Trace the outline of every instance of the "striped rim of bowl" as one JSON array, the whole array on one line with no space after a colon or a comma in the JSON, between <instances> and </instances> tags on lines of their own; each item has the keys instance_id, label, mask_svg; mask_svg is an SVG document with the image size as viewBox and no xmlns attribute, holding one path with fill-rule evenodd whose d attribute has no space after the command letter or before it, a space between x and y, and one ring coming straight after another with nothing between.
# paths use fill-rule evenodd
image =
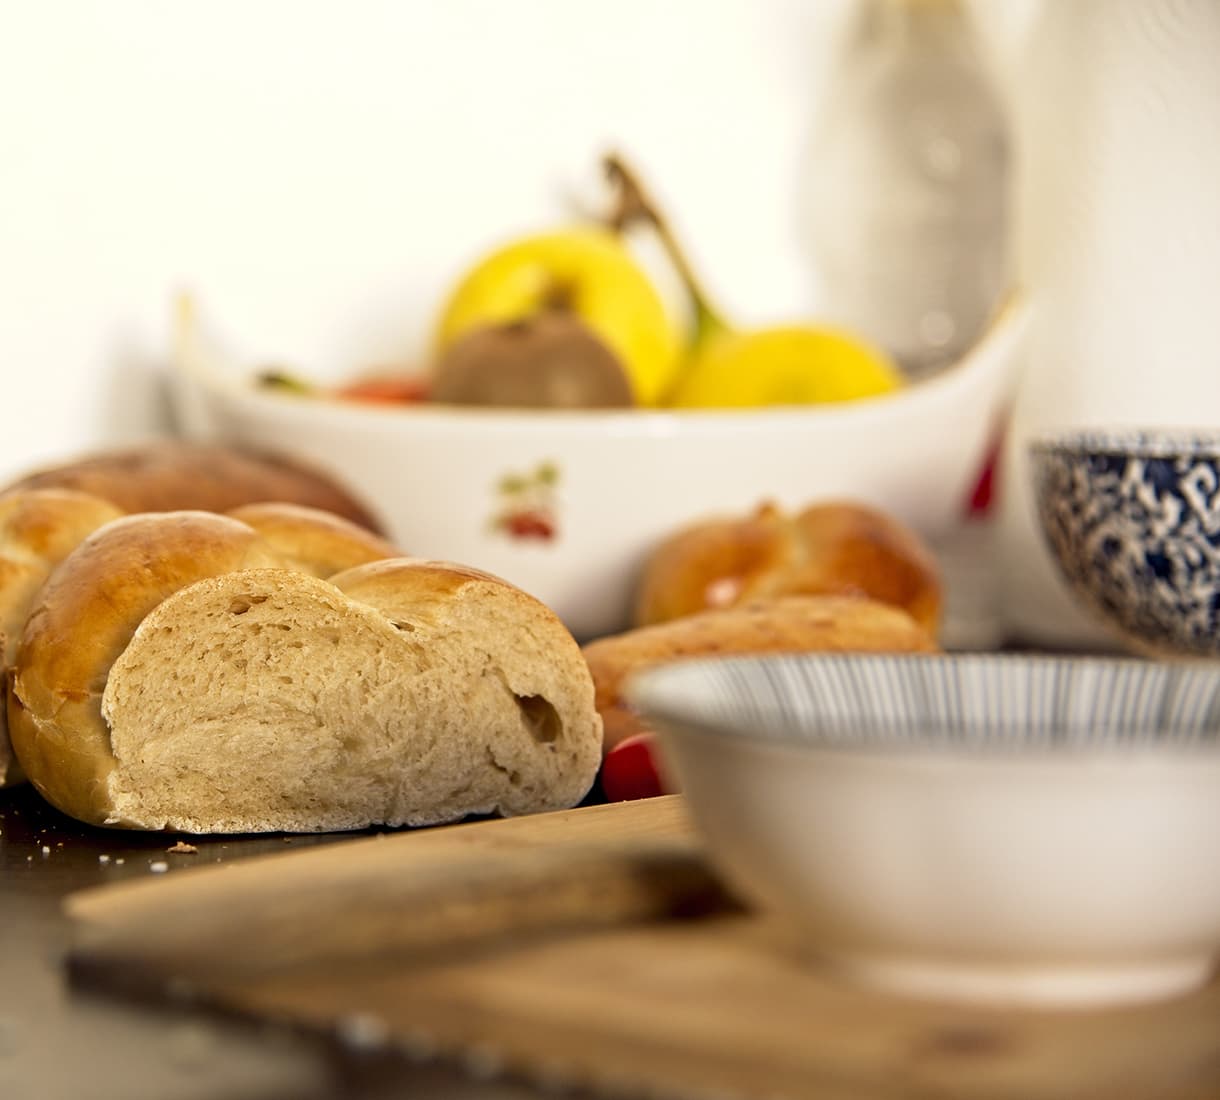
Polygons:
<instances>
[{"instance_id":1,"label":"striped rim of bowl","mask_svg":"<svg viewBox=\"0 0 1220 1100\"><path fill-rule=\"evenodd\" d=\"M934 656L896 655L794 654L690 659L652 668L634 676L627 688L628 701L658 726L694 727L724 735L822 748L976 749L1017 751L1169 745L1180 748L1220 747L1220 662L1158 662L1122 658L972 654Z\"/></svg>"},{"instance_id":2,"label":"striped rim of bowl","mask_svg":"<svg viewBox=\"0 0 1220 1100\"><path fill-rule=\"evenodd\" d=\"M1028 448L1032 454L1078 455L1083 456L1105 454L1159 458L1179 456L1220 456L1220 432L1215 429L1182 427L1161 429L1119 428L1107 429L1065 429L1045 433L1030 440Z\"/></svg>"}]
</instances>

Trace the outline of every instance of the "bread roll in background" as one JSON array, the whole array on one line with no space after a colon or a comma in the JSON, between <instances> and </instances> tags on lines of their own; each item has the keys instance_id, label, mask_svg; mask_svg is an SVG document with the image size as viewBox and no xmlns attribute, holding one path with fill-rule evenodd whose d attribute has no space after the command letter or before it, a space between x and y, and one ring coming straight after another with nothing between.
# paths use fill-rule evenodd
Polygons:
<instances>
[{"instance_id":1,"label":"bread roll in background","mask_svg":"<svg viewBox=\"0 0 1220 1100\"><path fill-rule=\"evenodd\" d=\"M860 597L810 596L784 596L759 599L743 605L708 610L665 622L638 628L589 643L582 649L594 680L596 705L604 723L604 748L606 752L631 735L647 731L647 727L622 696L627 678L647 667L684 658L784 652L880 652L931 653L940 650L934 638L903 609Z\"/></svg>"},{"instance_id":2,"label":"bread roll in background","mask_svg":"<svg viewBox=\"0 0 1220 1100\"><path fill-rule=\"evenodd\" d=\"M884 512L853 501L827 501L792 514L766 503L749 515L711 518L682 528L659 544L646 563L638 592L636 625L648 625L672 620L704 610L734 606L762 597L785 595L860 595L904 609L931 634L938 633L942 609L942 587L936 557L915 532Z\"/></svg>"},{"instance_id":3,"label":"bread roll in background","mask_svg":"<svg viewBox=\"0 0 1220 1100\"><path fill-rule=\"evenodd\" d=\"M284 554L282 527L272 540L237 518L191 511L127 516L107 524L69 553L44 586L27 621L13 671L8 713L13 747L30 780L58 809L92 824L203 833L340 830L379 824L430 824L482 813L520 814L575 805L591 786L600 760L601 734L590 674L571 635L547 607L502 580L463 567L399 558L366 562L324 581L297 567L306 558L318 569L317 552Z\"/></svg>"},{"instance_id":4,"label":"bread roll in background","mask_svg":"<svg viewBox=\"0 0 1220 1100\"><path fill-rule=\"evenodd\" d=\"M385 534L372 510L332 476L298 459L243 447L167 439L125 448L104 450L84 455L24 475L1 490L66 487L107 500L125 513L195 510L226 512L245 504L265 502L292 503L331 512L375 532Z\"/></svg>"}]
</instances>

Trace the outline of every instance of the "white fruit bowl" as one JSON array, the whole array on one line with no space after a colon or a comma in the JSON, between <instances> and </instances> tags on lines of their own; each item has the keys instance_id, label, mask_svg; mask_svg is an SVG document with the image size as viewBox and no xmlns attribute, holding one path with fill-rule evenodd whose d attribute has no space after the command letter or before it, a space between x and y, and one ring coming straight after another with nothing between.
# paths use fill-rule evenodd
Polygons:
<instances>
[{"instance_id":1,"label":"white fruit bowl","mask_svg":"<svg viewBox=\"0 0 1220 1100\"><path fill-rule=\"evenodd\" d=\"M1220 951L1220 876L1216 872L1220 814L1220 663L977 654L948 656L773 656L684 661L642 673L629 685L629 697L661 734L663 753L717 864L748 900L788 918L817 957L846 977L889 991L947 1001L1066 1007L1131 1003L1183 994L1208 980Z\"/></svg>"},{"instance_id":2,"label":"white fruit bowl","mask_svg":"<svg viewBox=\"0 0 1220 1100\"><path fill-rule=\"evenodd\" d=\"M791 508L825 497L851 497L881 507L933 539L960 517L1007 403L1026 317L1024 308L1010 307L965 360L896 394L839 405L735 411L524 411L429 405L386 407L297 396L255 387L252 368L219 362L195 341L184 342L174 380L180 424L188 436L285 450L325 467L366 498L398 545L409 553L472 564L510 580L552 606L581 641L626 627L639 568L653 546L682 523L711 514L744 512L766 499Z\"/></svg>"}]
</instances>

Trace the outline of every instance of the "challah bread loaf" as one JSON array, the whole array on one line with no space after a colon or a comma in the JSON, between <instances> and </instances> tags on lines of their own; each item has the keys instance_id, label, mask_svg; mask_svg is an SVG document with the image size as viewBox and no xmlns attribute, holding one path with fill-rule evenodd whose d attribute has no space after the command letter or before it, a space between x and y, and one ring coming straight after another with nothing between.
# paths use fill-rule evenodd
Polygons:
<instances>
[{"instance_id":1,"label":"challah bread loaf","mask_svg":"<svg viewBox=\"0 0 1220 1100\"><path fill-rule=\"evenodd\" d=\"M648 666L688 657L785 652L938 652L938 646L932 636L901 609L860 597L808 596L771 597L730 608L713 609L599 639L586 645L583 651L594 681L596 706L603 719L605 752L629 736L646 731L645 725L622 697L626 678Z\"/></svg>"},{"instance_id":2,"label":"challah bread loaf","mask_svg":"<svg viewBox=\"0 0 1220 1100\"><path fill-rule=\"evenodd\" d=\"M871 507L843 500L815 504L793 515L767 503L750 515L711 519L682 528L660 544L644 566L635 615L637 626L663 622L711 608L734 606L761 597L784 595L861 595L902 608L934 635L939 628L943 592L936 558L917 535L894 518Z\"/></svg>"},{"instance_id":3,"label":"challah bread loaf","mask_svg":"<svg viewBox=\"0 0 1220 1100\"><path fill-rule=\"evenodd\" d=\"M199 509L223 513L245 504L272 501L303 505L337 514L363 527L382 533L380 524L370 509L330 475L287 456L235 447L178 440L162 440L131 447L99 451L25 475L2 490L56 487L74 489L102 498L127 513Z\"/></svg>"},{"instance_id":4,"label":"challah bread loaf","mask_svg":"<svg viewBox=\"0 0 1220 1100\"><path fill-rule=\"evenodd\" d=\"M97 498L71 490L43 489L11 494L0 498L0 671L5 679L0 684L0 695L7 691L7 678L31 603L53 568L92 531L123 514L114 506ZM4 708L0 705L0 787L20 782L22 775L10 745Z\"/></svg>"},{"instance_id":5,"label":"challah bread loaf","mask_svg":"<svg viewBox=\"0 0 1220 1100\"><path fill-rule=\"evenodd\" d=\"M4 678L0 686L0 697L8 694L8 674L26 620L38 592L54 568L90 533L123 514L115 505L82 491L59 489L12 490L0 498L0 649ZM266 543L290 566L320 576L400 553L392 545L370 531L332 513L293 504L264 503L243 506L231 513L258 531ZM13 785L24 778L8 738L6 706L0 705L0 786Z\"/></svg>"},{"instance_id":6,"label":"challah bread loaf","mask_svg":"<svg viewBox=\"0 0 1220 1100\"><path fill-rule=\"evenodd\" d=\"M474 813L516 814L574 805L591 785L600 759L601 731L589 672L572 637L542 604L500 579L455 566L399 558L360 565L326 581L294 568L252 527L235 518L196 512L126 516L93 533L54 571L29 618L16 660L9 706L13 746L32 783L59 809L91 824L197 832L314 831L449 821Z\"/></svg>"}]
</instances>

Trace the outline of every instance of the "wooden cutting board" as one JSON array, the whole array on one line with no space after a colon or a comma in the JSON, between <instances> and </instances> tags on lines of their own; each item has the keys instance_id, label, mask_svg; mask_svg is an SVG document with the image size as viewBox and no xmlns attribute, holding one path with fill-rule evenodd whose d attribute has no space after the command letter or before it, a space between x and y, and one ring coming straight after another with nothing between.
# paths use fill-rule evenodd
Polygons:
<instances>
[{"instance_id":1,"label":"wooden cutting board","mask_svg":"<svg viewBox=\"0 0 1220 1100\"><path fill-rule=\"evenodd\" d=\"M100 988L177 998L188 988L201 1004L254 1020L277 1019L361 1046L376 1045L405 1057L457 1057L482 1074L495 1071L552 1086L585 1086L621 1096L792 1098L1031 1100L1216 1100L1220 1095L1220 984L1179 1000L1124 1010L1046 1013L978 1010L890 998L836 981L770 920L735 906L710 871L679 796L356 840L84 892L68 901L80 933L70 961L76 980Z\"/></svg>"}]
</instances>

